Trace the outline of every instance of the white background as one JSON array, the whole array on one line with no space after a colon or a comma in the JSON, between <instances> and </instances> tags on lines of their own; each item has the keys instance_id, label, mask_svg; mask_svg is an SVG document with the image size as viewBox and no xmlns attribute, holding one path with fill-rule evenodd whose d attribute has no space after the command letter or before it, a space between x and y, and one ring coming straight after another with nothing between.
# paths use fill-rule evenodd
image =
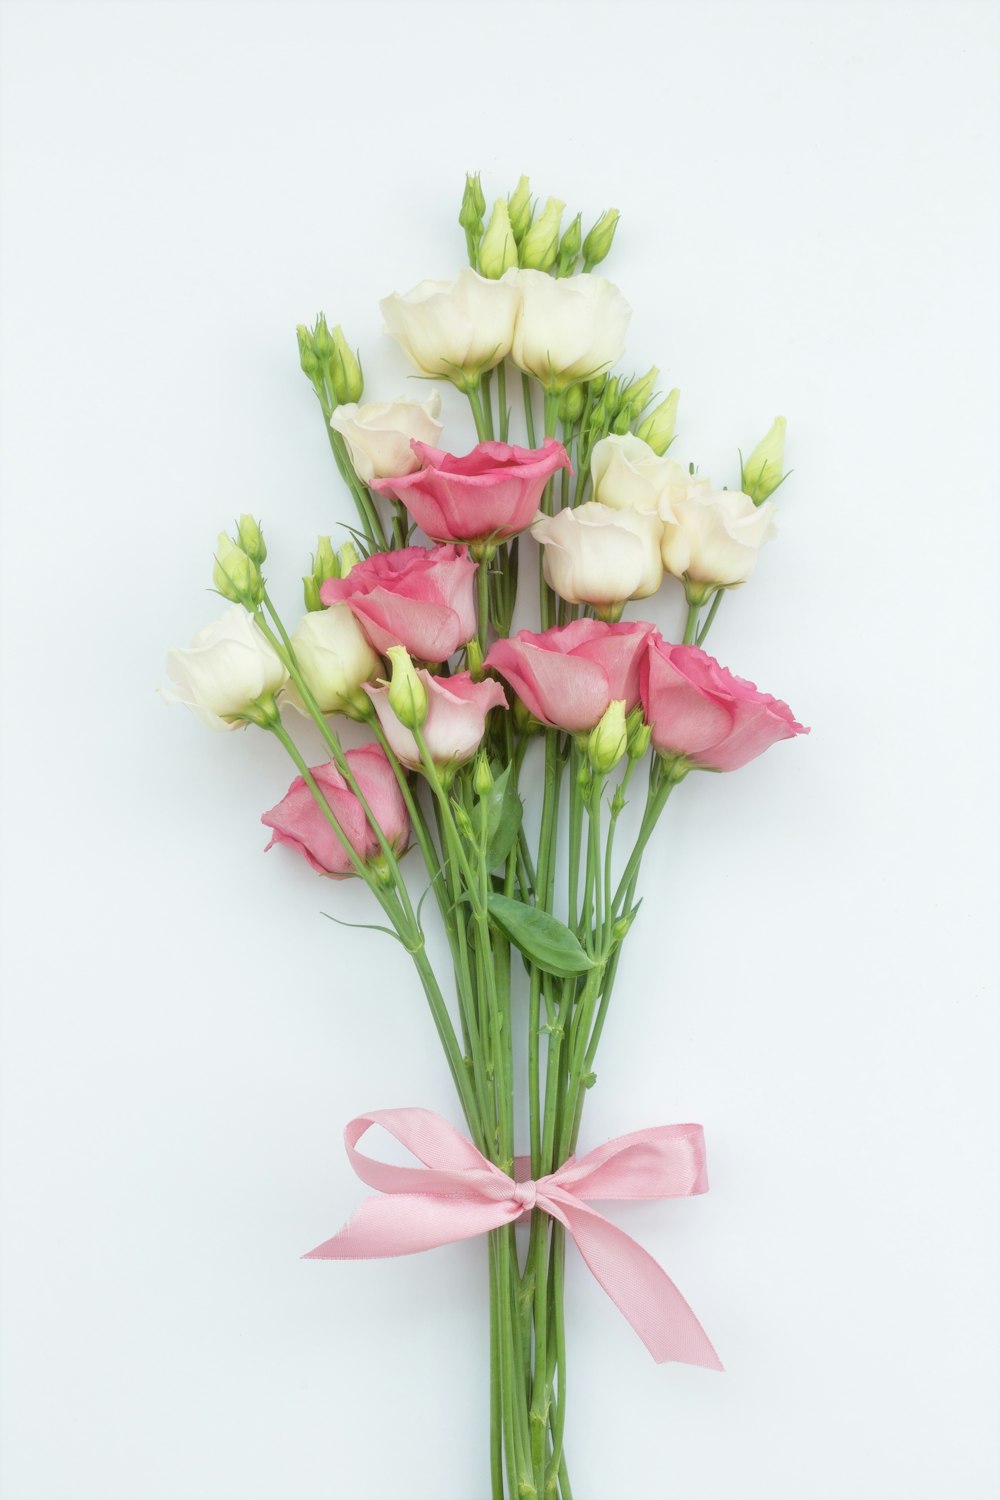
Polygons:
<instances>
[{"instance_id":1,"label":"white background","mask_svg":"<svg viewBox=\"0 0 1000 1500\"><path fill-rule=\"evenodd\" d=\"M2 1500L481 1500L486 1476L486 1264L475 1243L400 1262L333 1266L298 1259L340 1225L363 1192L343 1159L341 1125L363 1108L420 1103L457 1118L445 1069L405 956L384 939L334 928L319 911L365 920L364 891L320 882L283 850L264 857L260 814L290 779L280 747L258 735L213 736L154 696L166 646L185 641L218 607L206 588L215 533L243 508L264 516L277 598L292 617L313 537L348 517L310 389L298 370L293 326L322 308L363 348L371 396L421 393L380 328L377 297L459 268L465 245L455 220L464 168L479 167L491 198L523 172L591 219L612 202L624 215L609 271L634 305L628 367L657 364L683 392L678 453L732 485L736 461L781 410L791 423L780 532L747 590L725 602L711 644L727 665L788 700L814 731L732 776L689 779L656 846L587 1112L585 1144L648 1124L697 1118L706 1126L713 1192L701 1200L610 1209L674 1274L715 1339L729 1373L656 1366L578 1262L572 1263L569 1454L578 1500L992 1500L998 1484L996 868L997 268L997 8L980 4L77 4L4 6L2 608L5 628L2 1382ZM472 433L454 401L446 440L460 452ZM682 612L674 591L655 614L672 631Z\"/></svg>"}]
</instances>

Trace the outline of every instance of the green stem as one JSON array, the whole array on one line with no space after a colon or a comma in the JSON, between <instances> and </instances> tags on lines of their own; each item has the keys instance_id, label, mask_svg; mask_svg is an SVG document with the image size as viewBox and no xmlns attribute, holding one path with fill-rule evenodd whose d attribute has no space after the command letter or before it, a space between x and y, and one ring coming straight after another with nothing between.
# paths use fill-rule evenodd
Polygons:
<instances>
[{"instance_id":1,"label":"green stem","mask_svg":"<svg viewBox=\"0 0 1000 1500\"><path fill-rule=\"evenodd\" d=\"M721 588L715 594L707 616L696 638L696 643L700 648L705 641L719 608L726 590Z\"/></svg>"},{"instance_id":2,"label":"green stem","mask_svg":"<svg viewBox=\"0 0 1000 1500\"><path fill-rule=\"evenodd\" d=\"M522 374L522 392L525 424L529 447L534 449L536 445L532 390L530 377L526 374Z\"/></svg>"},{"instance_id":3,"label":"green stem","mask_svg":"<svg viewBox=\"0 0 1000 1500\"><path fill-rule=\"evenodd\" d=\"M484 409L479 387L471 382L462 387L468 399L472 412L479 441L489 441L492 437L492 425Z\"/></svg>"},{"instance_id":4,"label":"green stem","mask_svg":"<svg viewBox=\"0 0 1000 1500\"><path fill-rule=\"evenodd\" d=\"M510 412L507 405L506 388L506 361L501 361L497 368L497 390L499 433L500 441L506 442L508 438Z\"/></svg>"},{"instance_id":5,"label":"green stem","mask_svg":"<svg viewBox=\"0 0 1000 1500\"><path fill-rule=\"evenodd\" d=\"M698 603L693 602L688 604L688 611L683 644L694 644L697 632L698 620L701 607Z\"/></svg>"}]
</instances>

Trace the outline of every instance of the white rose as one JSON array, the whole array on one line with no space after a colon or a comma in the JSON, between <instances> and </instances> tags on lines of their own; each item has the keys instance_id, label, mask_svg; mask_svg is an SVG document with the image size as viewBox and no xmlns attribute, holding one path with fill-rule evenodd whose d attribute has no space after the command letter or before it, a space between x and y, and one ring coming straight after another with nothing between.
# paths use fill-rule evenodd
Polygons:
<instances>
[{"instance_id":1,"label":"white rose","mask_svg":"<svg viewBox=\"0 0 1000 1500\"><path fill-rule=\"evenodd\" d=\"M665 568L677 577L716 586L730 586L744 582L753 571L760 546L775 533L773 505L769 500L758 506L742 491L714 491L705 480L669 488L662 497L660 512L663 522L662 556Z\"/></svg>"},{"instance_id":2,"label":"white rose","mask_svg":"<svg viewBox=\"0 0 1000 1500\"><path fill-rule=\"evenodd\" d=\"M658 512L660 498L669 483L676 478L680 466L668 458L658 456L648 443L630 433L605 437L594 446L591 462L594 501L616 508Z\"/></svg>"},{"instance_id":3,"label":"white rose","mask_svg":"<svg viewBox=\"0 0 1000 1500\"><path fill-rule=\"evenodd\" d=\"M235 605L195 635L190 649L174 649L167 654L167 671L173 684L159 690L165 702L182 702L209 728L222 731L234 729L256 702L277 693L287 680L286 669L245 608Z\"/></svg>"},{"instance_id":4,"label":"white rose","mask_svg":"<svg viewBox=\"0 0 1000 1500\"><path fill-rule=\"evenodd\" d=\"M644 598L656 592L662 582L663 568L661 558L662 522L654 513L616 510L594 501L575 508L565 508L552 517L540 515L530 530L543 549L543 568L546 581L562 598L573 604L590 604L603 611L629 600Z\"/></svg>"},{"instance_id":5,"label":"white rose","mask_svg":"<svg viewBox=\"0 0 1000 1500\"><path fill-rule=\"evenodd\" d=\"M446 377L456 383L478 379L480 374L494 367L510 352L520 297L511 271L499 280L484 278L470 268L464 268L453 282L424 280L406 294L393 294L380 302L387 329L421 374Z\"/></svg>"},{"instance_id":6,"label":"white rose","mask_svg":"<svg viewBox=\"0 0 1000 1500\"><path fill-rule=\"evenodd\" d=\"M604 372L623 354L630 307L616 286L601 277L585 274L556 279L541 271L526 269L510 273L521 294L521 306L514 333L512 356L516 365L554 391Z\"/></svg>"},{"instance_id":7,"label":"white rose","mask_svg":"<svg viewBox=\"0 0 1000 1500\"><path fill-rule=\"evenodd\" d=\"M360 686L381 671L381 661L372 648L347 604L339 603L323 609L307 613L298 624L291 638L296 660L307 687L323 713L347 712L354 717L359 707L367 712L369 699ZM282 698L302 713L307 711L294 684L289 684Z\"/></svg>"},{"instance_id":8,"label":"white rose","mask_svg":"<svg viewBox=\"0 0 1000 1500\"><path fill-rule=\"evenodd\" d=\"M344 404L335 409L330 421L331 427L345 438L356 473L366 484L377 478L395 477L415 471L421 464L409 445L412 439L435 445L443 425L436 420L441 408L440 395L435 391L422 403L401 399L391 403Z\"/></svg>"}]
</instances>

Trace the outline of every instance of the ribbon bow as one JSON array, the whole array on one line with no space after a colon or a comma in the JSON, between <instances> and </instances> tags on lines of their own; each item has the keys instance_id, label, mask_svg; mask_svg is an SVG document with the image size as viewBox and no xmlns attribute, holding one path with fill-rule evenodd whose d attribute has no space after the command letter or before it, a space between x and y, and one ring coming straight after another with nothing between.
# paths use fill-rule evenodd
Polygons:
<instances>
[{"instance_id":1,"label":"ribbon bow","mask_svg":"<svg viewBox=\"0 0 1000 1500\"><path fill-rule=\"evenodd\" d=\"M719 1370L723 1367L692 1309L659 1264L634 1240L584 1200L632 1200L690 1196L708 1191L702 1127L691 1124L653 1127L616 1138L580 1158L572 1157L552 1173L536 1180L515 1181L440 1116L422 1108L374 1111L353 1119L345 1129L346 1150L353 1169L361 1180L387 1196L368 1198L340 1232L305 1256L311 1259L348 1260L399 1256L474 1237L517 1220L524 1211L537 1207L562 1224L575 1241L589 1269L639 1335L657 1362L677 1361ZM371 1126L380 1125L424 1164L422 1168L400 1167L375 1160L355 1148Z\"/></svg>"}]
</instances>

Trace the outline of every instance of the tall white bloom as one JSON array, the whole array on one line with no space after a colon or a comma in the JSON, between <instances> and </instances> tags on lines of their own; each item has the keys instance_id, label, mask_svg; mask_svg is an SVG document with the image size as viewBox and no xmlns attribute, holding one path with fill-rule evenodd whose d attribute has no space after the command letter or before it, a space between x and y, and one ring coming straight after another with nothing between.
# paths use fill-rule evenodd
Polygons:
<instances>
[{"instance_id":1,"label":"tall white bloom","mask_svg":"<svg viewBox=\"0 0 1000 1500\"><path fill-rule=\"evenodd\" d=\"M679 466L668 458L658 456L649 444L630 432L620 436L612 435L600 440L594 447L591 462L594 500L617 509L625 509L658 511L661 496L668 484L677 477Z\"/></svg>"},{"instance_id":2,"label":"tall white bloom","mask_svg":"<svg viewBox=\"0 0 1000 1500\"><path fill-rule=\"evenodd\" d=\"M761 545L775 534L773 502L767 501L756 507L749 496L739 491L713 490L706 481L690 481L687 485L677 484L665 492L660 509L663 525L662 557L665 568L679 578L718 587L731 586L744 582L753 571Z\"/></svg>"},{"instance_id":3,"label":"tall white bloom","mask_svg":"<svg viewBox=\"0 0 1000 1500\"><path fill-rule=\"evenodd\" d=\"M465 267L452 282L425 280L405 294L394 293L380 302L387 329L421 374L448 378L457 384L469 383L496 365L510 352L520 296L511 271L498 280L489 279Z\"/></svg>"},{"instance_id":4,"label":"tall white bloom","mask_svg":"<svg viewBox=\"0 0 1000 1500\"><path fill-rule=\"evenodd\" d=\"M273 697L287 681L287 673L276 653L243 607L236 604L195 635L190 649L173 649L167 655L167 672L173 683L159 690L165 702L182 702L210 729L224 731L237 727L259 702Z\"/></svg>"},{"instance_id":5,"label":"tall white bloom","mask_svg":"<svg viewBox=\"0 0 1000 1500\"><path fill-rule=\"evenodd\" d=\"M521 307L514 333L512 356L518 367L554 391L605 372L622 356L631 309L618 288L602 277L585 274L556 279L541 271L525 269L507 274L515 279L521 294Z\"/></svg>"},{"instance_id":6,"label":"tall white bloom","mask_svg":"<svg viewBox=\"0 0 1000 1500\"><path fill-rule=\"evenodd\" d=\"M365 717L369 701L361 686L381 670L381 661L371 646L350 608L343 602L307 613L300 621L291 638L297 664L307 687L323 713L345 713L352 717ZM301 712L307 711L294 684L288 684L282 698Z\"/></svg>"},{"instance_id":7,"label":"tall white bloom","mask_svg":"<svg viewBox=\"0 0 1000 1500\"><path fill-rule=\"evenodd\" d=\"M579 507L563 509L552 517L540 515L530 530L543 549L543 570L546 581L562 598L573 604L588 604L605 611L632 599L644 598L656 592L662 582L663 568L661 557L662 524L656 513L619 510L592 501Z\"/></svg>"},{"instance_id":8,"label":"tall white bloom","mask_svg":"<svg viewBox=\"0 0 1000 1500\"><path fill-rule=\"evenodd\" d=\"M377 478L395 477L415 471L421 463L410 447L411 439L434 445L443 426L437 419L441 406L440 395L435 390L422 404L402 398L390 403L345 404L334 409L330 426L344 437L356 472L366 484Z\"/></svg>"}]
</instances>

